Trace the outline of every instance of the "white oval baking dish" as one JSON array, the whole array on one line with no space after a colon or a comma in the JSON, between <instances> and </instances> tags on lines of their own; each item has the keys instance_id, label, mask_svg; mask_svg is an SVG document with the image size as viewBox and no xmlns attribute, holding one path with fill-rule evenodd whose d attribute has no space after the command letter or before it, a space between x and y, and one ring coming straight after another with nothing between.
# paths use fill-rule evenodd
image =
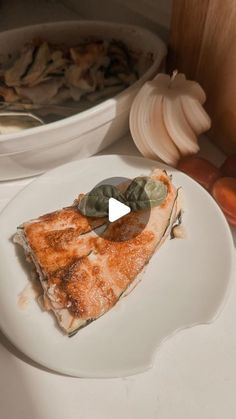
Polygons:
<instances>
[{"instance_id":1,"label":"white oval baking dish","mask_svg":"<svg viewBox=\"0 0 236 419\"><path fill-rule=\"evenodd\" d=\"M1 62L4 55L16 53L24 43L35 37L42 37L48 41L57 43L76 44L82 37L95 36L101 39L111 38L121 40L133 50L138 51L145 55L149 53L153 55L153 63L137 82L116 96L75 115L46 125L29 129L11 134L0 134L0 180L4 180L35 175L68 161L90 156L100 151L125 134L128 130L128 121L130 106L140 86L147 80L152 78L162 67L166 54L166 48L163 42L154 34L147 30L140 27L112 23L92 21L68 21L62 22L40 24L16 29L0 33L0 40Z\"/></svg>"}]
</instances>

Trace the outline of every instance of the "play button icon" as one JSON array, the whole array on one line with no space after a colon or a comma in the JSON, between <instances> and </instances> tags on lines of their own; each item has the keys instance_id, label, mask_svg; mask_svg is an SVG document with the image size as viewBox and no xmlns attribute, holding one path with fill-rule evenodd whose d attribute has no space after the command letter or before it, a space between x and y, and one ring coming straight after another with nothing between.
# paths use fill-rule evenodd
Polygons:
<instances>
[{"instance_id":1,"label":"play button icon","mask_svg":"<svg viewBox=\"0 0 236 419\"><path fill-rule=\"evenodd\" d=\"M110 222L113 222L128 214L131 210L130 207L122 203L116 199L114 198L110 198L109 201L108 217Z\"/></svg>"},{"instance_id":2,"label":"play button icon","mask_svg":"<svg viewBox=\"0 0 236 419\"><path fill-rule=\"evenodd\" d=\"M96 185L86 194L92 198L85 200L84 213L88 212L93 215L87 216L87 220L91 229L87 232L93 231L98 237L104 238L105 237L107 241L118 242L128 241L133 239L143 231L148 223L150 214L150 207L144 211L136 212L124 201L115 194L113 194L110 186L115 186L124 194L128 187L132 181L132 179L121 177L106 178ZM103 213L97 219L96 215L99 211ZM96 190L96 194L94 194L94 190Z\"/></svg>"}]
</instances>

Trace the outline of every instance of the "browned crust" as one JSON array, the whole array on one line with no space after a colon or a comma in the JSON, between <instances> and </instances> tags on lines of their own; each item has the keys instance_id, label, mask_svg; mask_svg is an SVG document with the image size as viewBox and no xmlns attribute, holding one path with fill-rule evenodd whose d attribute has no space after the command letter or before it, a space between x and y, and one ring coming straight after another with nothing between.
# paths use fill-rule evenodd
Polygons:
<instances>
[{"instance_id":1,"label":"browned crust","mask_svg":"<svg viewBox=\"0 0 236 419\"><path fill-rule=\"evenodd\" d=\"M82 235L91 232L92 228L100 225L104 223L104 219L94 219L92 223L77 210L75 206L74 206L51 213L44 215L34 222L31 222L24 225L24 231L27 241L35 256L40 267L45 275L48 275L60 267L65 267L79 257L86 256L90 251L92 238L88 237L85 241Z\"/></svg>"},{"instance_id":2,"label":"browned crust","mask_svg":"<svg viewBox=\"0 0 236 419\"><path fill-rule=\"evenodd\" d=\"M122 238L128 225L135 225L141 222L139 213L132 212L116 222L110 224L102 237L92 236L86 233L91 232L92 227L87 218L80 214L77 208L73 206L41 217L37 221L28 223L23 226L26 239L47 281L48 288L54 286L56 297L61 306L68 309L73 316L88 320L97 318L110 309L150 259L156 248L156 231L144 229L140 234L126 241L117 241L118 237ZM176 196L176 190L170 181L167 175L163 174L157 178L165 182L168 189L168 194L166 199L159 208L170 213ZM94 219L94 226L101 224L101 219Z\"/></svg>"}]
</instances>

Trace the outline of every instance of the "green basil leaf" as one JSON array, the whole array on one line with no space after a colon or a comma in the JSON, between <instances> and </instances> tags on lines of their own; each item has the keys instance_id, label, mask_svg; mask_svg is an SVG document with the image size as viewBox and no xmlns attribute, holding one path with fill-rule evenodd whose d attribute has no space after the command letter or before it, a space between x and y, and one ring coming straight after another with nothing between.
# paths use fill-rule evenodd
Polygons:
<instances>
[{"instance_id":1,"label":"green basil leaf","mask_svg":"<svg viewBox=\"0 0 236 419\"><path fill-rule=\"evenodd\" d=\"M160 205L163 202L167 195L167 187L163 182L154 180L149 177L136 177L131 183L125 193L126 203L130 207L132 211L137 211L146 209Z\"/></svg>"},{"instance_id":2,"label":"green basil leaf","mask_svg":"<svg viewBox=\"0 0 236 419\"><path fill-rule=\"evenodd\" d=\"M86 216L91 217L106 217L108 214L109 203L109 199L112 198L116 199L125 204L125 199L123 195L115 186L111 185L100 185L92 190L91 192L87 194L82 197L78 204L78 208L81 213Z\"/></svg>"}]
</instances>

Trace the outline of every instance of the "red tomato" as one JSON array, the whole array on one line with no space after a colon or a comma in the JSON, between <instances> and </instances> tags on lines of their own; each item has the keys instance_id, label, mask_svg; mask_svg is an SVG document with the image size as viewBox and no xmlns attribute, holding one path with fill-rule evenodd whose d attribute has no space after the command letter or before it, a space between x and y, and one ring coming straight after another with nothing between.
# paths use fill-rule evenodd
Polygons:
<instances>
[{"instance_id":1,"label":"red tomato","mask_svg":"<svg viewBox=\"0 0 236 419\"><path fill-rule=\"evenodd\" d=\"M205 189L210 190L215 181L221 176L220 170L211 163L205 159L197 156L188 156L190 157L185 157L178 162L177 168L187 174L203 186Z\"/></svg>"},{"instance_id":2,"label":"red tomato","mask_svg":"<svg viewBox=\"0 0 236 419\"><path fill-rule=\"evenodd\" d=\"M226 159L221 167L221 171L223 176L236 178L236 154L234 154L230 156L226 158Z\"/></svg>"},{"instance_id":3,"label":"red tomato","mask_svg":"<svg viewBox=\"0 0 236 419\"><path fill-rule=\"evenodd\" d=\"M236 179L231 177L222 177L215 182L212 188L212 194L218 204L221 208L229 222L233 225L236 225Z\"/></svg>"}]
</instances>

